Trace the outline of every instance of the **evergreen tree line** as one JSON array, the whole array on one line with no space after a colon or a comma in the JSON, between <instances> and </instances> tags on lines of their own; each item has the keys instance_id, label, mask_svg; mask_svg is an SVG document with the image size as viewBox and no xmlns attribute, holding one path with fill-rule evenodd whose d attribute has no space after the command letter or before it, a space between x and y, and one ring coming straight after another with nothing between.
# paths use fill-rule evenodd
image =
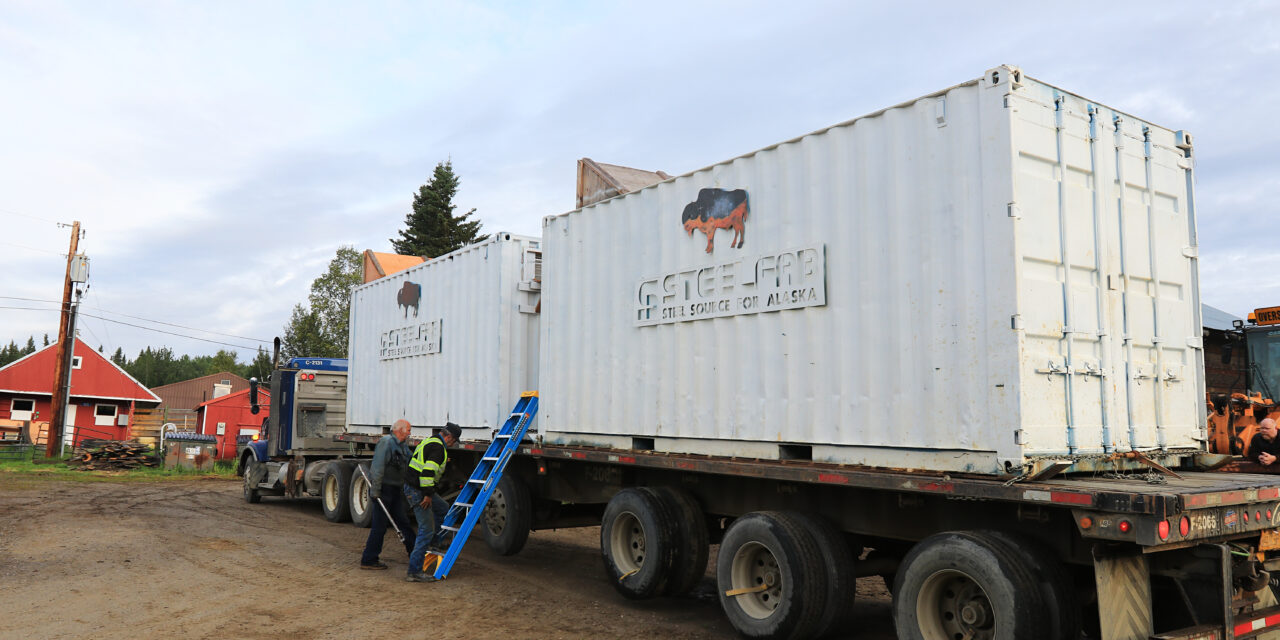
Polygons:
<instances>
[{"instance_id":1,"label":"evergreen tree line","mask_svg":"<svg viewBox=\"0 0 1280 640\"><path fill-rule=\"evenodd\" d=\"M37 351L34 335L29 337L24 347L19 347L15 341L11 340L8 345L0 349L0 368ZM43 340L43 346L48 346L50 343L49 335L45 334Z\"/></svg>"},{"instance_id":2,"label":"evergreen tree line","mask_svg":"<svg viewBox=\"0 0 1280 640\"><path fill-rule=\"evenodd\" d=\"M131 361L120 347L108 358L145 386L150 388L221 372L230 372L246 378L256 377L260 380L266 380L271 371L272 363L270 355L260 348L251 362L239 363L237 351L219 350L215 355L191 356L187 355L177 356L170 347L151 348L147 346ZM0 368L37 351L36 343L32 335L22 348L12 341L5 347L0 349ZM50 340L46 333L42 346L49 346ZM100 345L97 350L104 354L104 347Z\"/></svg>"}]
</instances>

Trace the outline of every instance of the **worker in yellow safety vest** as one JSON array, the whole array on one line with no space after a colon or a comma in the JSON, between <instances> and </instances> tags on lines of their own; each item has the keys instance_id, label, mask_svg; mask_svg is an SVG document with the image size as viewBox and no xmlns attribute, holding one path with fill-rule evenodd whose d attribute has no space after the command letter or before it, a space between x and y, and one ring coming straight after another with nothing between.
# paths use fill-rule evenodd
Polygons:
<instances>
[{"instance_id":1,"label":"worker in yellow safety vest","mask_svg":"<svg viewBox=\"0 0 1280 640\"><path fill-rule=\"evenodd\" d=\"M437 491L448 461L448 447L455 445L461 434L461 427L449 421L436 435L422 440L415 449L408 465L408 472L404 487L404 492L418 522L418 533L409 561L407 581L416 582L428 581L432 579L424 568L427 552L442 554L445 546L445 532L442 525L450 505Z\"/></svg>"}]
</instances>

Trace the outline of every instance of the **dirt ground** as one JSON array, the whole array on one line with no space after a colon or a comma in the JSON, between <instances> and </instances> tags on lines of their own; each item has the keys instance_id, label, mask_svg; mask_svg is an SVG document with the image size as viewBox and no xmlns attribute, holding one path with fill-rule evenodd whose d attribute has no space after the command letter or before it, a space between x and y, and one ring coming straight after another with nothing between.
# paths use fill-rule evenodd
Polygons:
<instances>
[{"instance_id":1,"label":"dirt ground","mask_svg":"<svg viewBox=\"0 0 1280 640\"><path fill-rule=\"evenodd\" d=\"M326 522L316 500L289 501L268 497L255 506L242 502L240 482L225 479L116 483L85 483L0 475L0 637L8 638L283 638L344 638L359 635L453 638L736 638L720 610L710 574L690 597L634 602L623 599L606 582L598 551L598 527L535 532L520 555L495 557L478 537L470 541L447 581L425 584L404 582L407 556L390 533L381 558L391 566L389 571L359 571L356 564L368 530ZM888 600L878 577L859 581L857 639L893 639Z\"/></svg>"}]
</instances>

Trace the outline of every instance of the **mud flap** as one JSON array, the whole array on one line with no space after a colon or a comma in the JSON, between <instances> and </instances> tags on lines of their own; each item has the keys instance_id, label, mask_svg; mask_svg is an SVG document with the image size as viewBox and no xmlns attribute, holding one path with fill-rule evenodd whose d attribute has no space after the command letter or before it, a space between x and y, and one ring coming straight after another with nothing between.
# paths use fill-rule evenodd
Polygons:
<instances>
[{"instance_id":1,"label":"mud flap","mask_svg":"<svg viewBox=\"0 0 1280 640\"><path fill-rule=\"evenodd\" d=\"M1107 555L1099 548L1094 548L1093 560L1102 640L1147 640L1153 635L1150 572L1147 558L1140 553L1129 555Z\"/></svg>"}]
</instances>

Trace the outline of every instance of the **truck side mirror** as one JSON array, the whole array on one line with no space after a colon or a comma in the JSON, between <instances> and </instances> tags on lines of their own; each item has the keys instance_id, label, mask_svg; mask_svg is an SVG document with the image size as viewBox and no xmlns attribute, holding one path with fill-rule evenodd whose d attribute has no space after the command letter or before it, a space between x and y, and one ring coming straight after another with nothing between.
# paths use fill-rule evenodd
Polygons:
<instances>
[{"instance_id":1,"label":"truck side mirror","mask_svg":"<svg viewBox=\"0 0 1280 640\"><path fill-rule=\"evenodd\" d=\"M250 409L251 413L256 415L260 412L259 397L258 391L259 385L258 380L256 378L250 378L249 383L250 385L249 389Z\"/></svg>"}]
</instances>

